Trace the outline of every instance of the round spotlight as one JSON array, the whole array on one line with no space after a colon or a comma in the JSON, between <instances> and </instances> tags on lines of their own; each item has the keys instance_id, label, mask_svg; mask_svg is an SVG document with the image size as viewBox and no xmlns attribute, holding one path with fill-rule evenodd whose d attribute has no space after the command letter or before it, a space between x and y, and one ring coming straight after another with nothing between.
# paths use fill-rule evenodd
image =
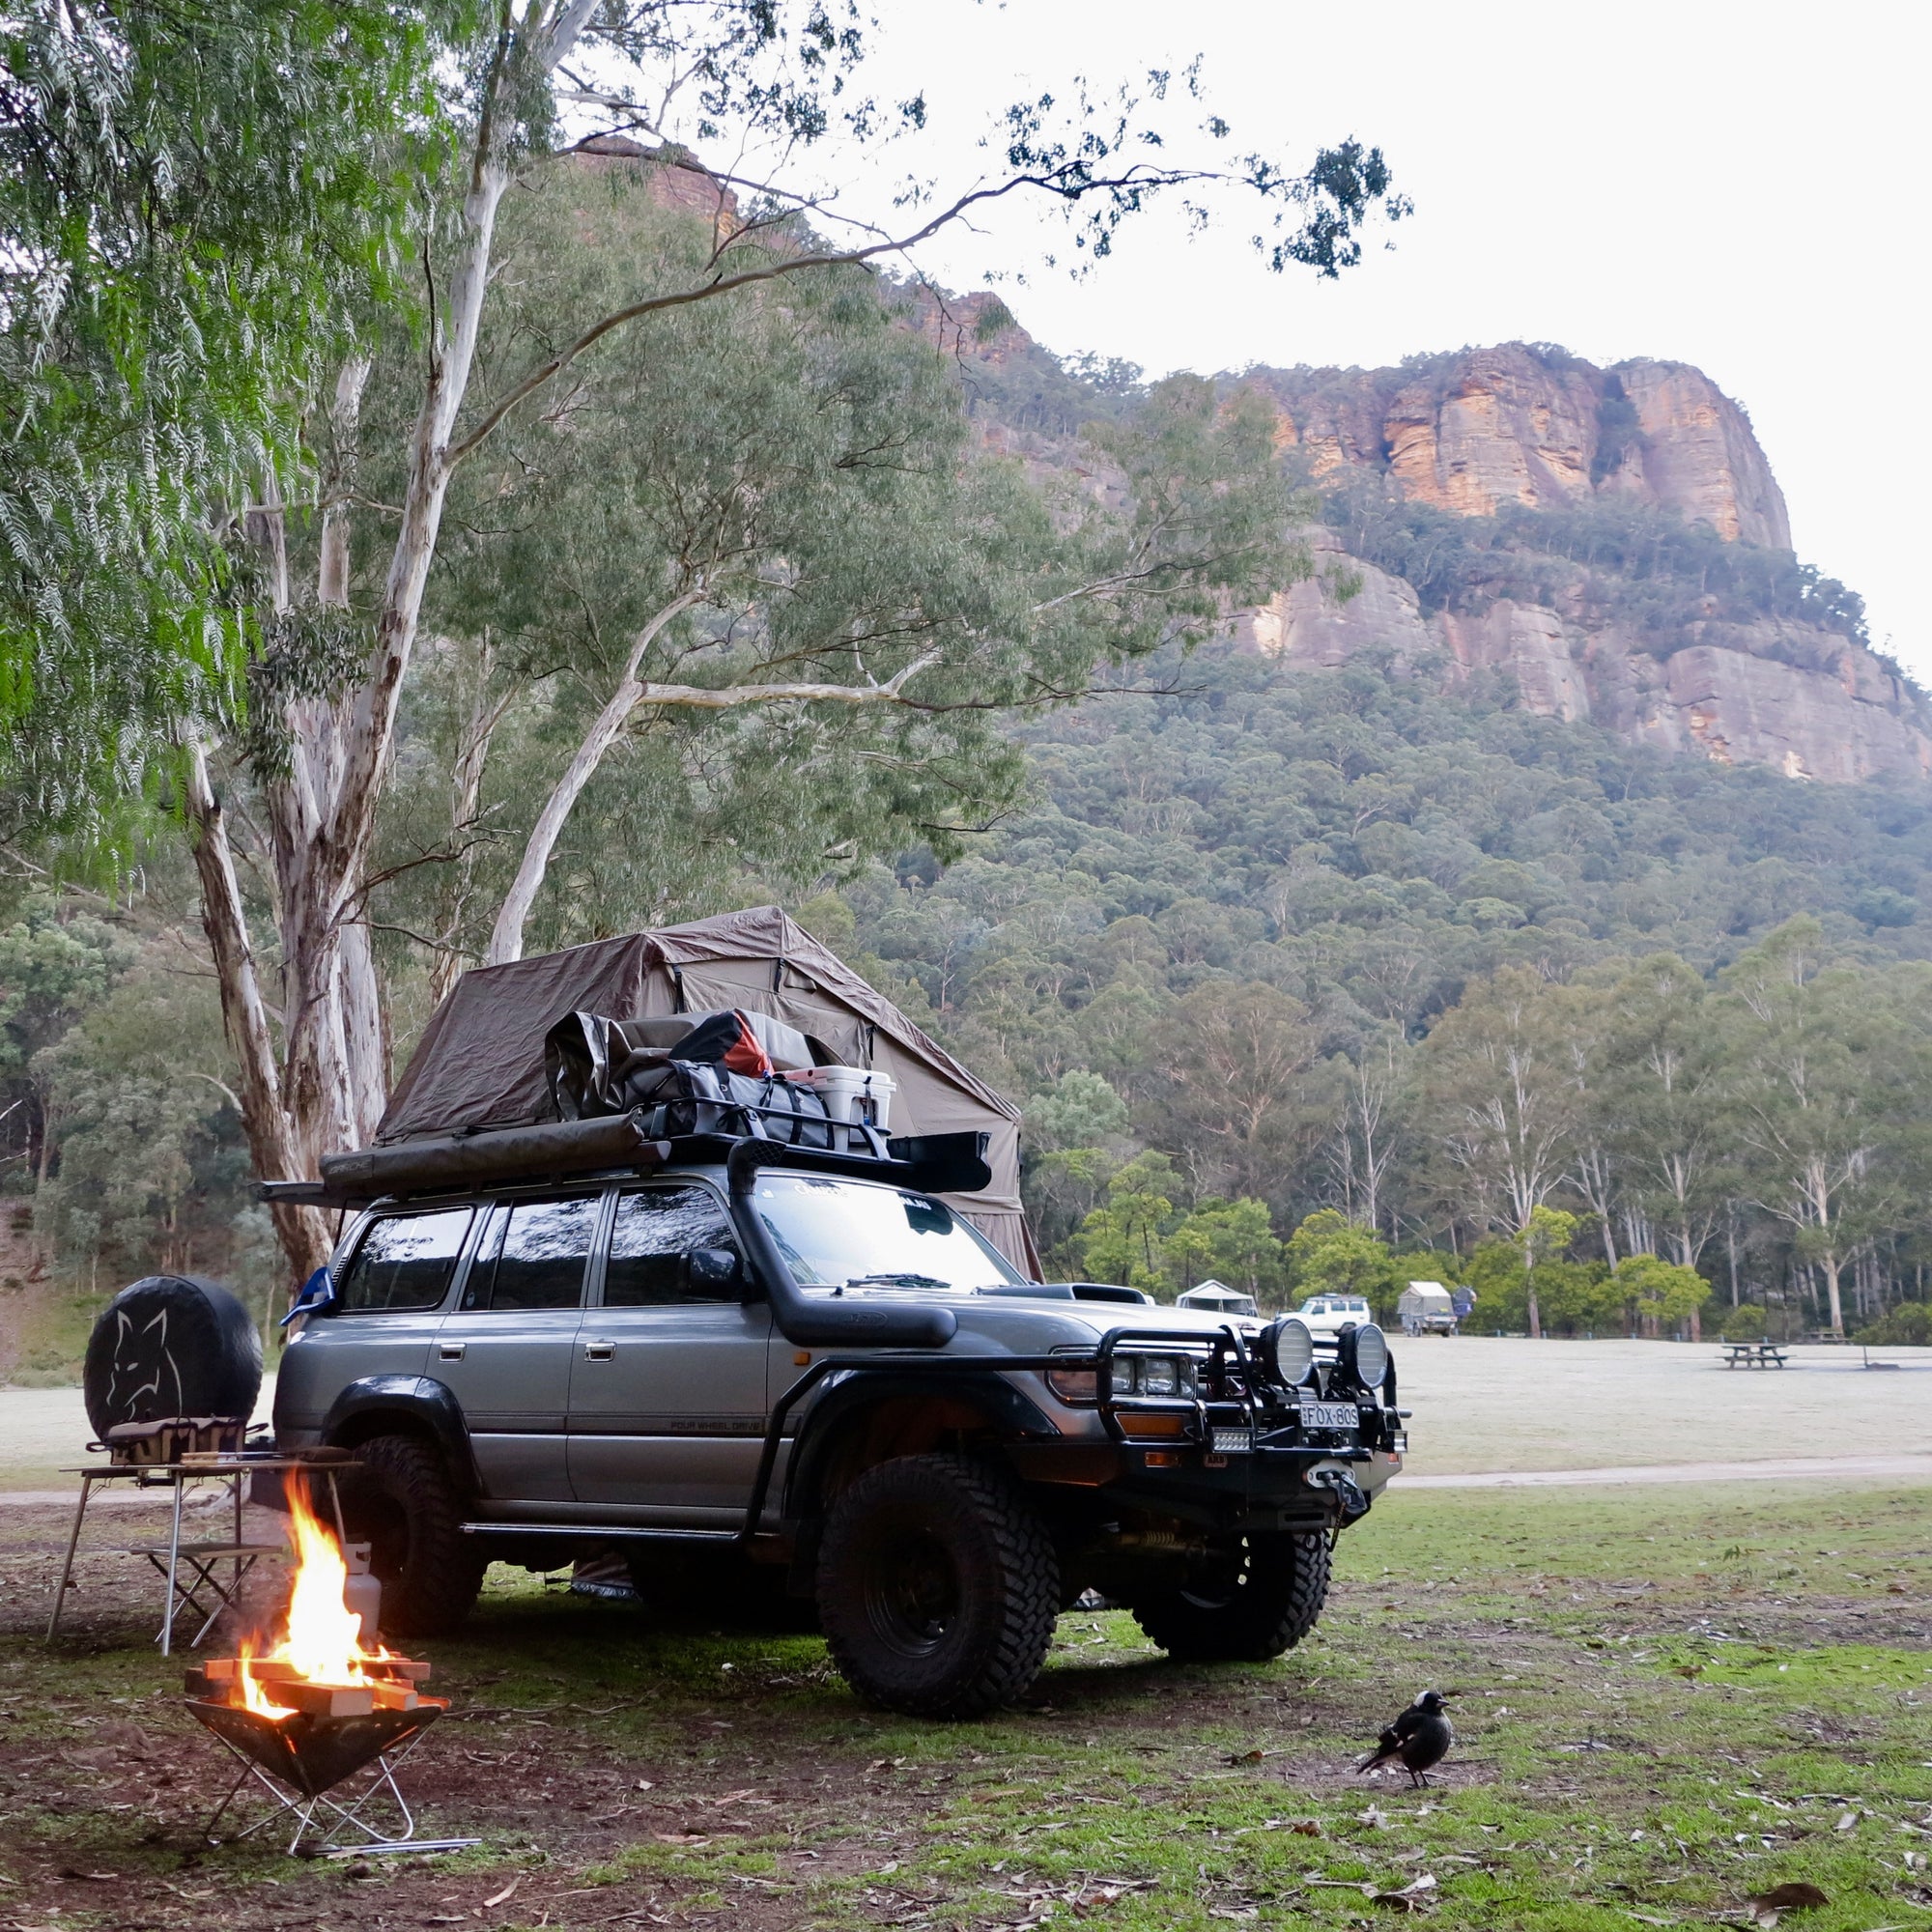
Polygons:
<instances>
[{"instance_id":1,"label":"round spotlight","mask_svg":"<svg viewBox=\"0 0 1932 1932\"><path fill-rule=\"evenodd\" d=\"M1264 1327L1257 1339L1257 1349L1268 1373L1282 1387L1294 1388L1303 1382L1313 1363L1314 1344L1312 1332L1303 1321L1293 1316L1284 1316Z\"/></svg>"},{"instance_id":2,"label":"round spotlight","mask_svg":"<svg viewBox=\"0 0 1932 1932\"><path fill-rule=\"evenodd\" d=\"M1380 1387L1389 1363L1389 1351L1386 1338L1380 1328L1372 1322L1343 1327L1338 1338L1339 1359L1345 1372L1350 1373L1361 1387L1372 1390Z\"/></svg>"}]
</instances>

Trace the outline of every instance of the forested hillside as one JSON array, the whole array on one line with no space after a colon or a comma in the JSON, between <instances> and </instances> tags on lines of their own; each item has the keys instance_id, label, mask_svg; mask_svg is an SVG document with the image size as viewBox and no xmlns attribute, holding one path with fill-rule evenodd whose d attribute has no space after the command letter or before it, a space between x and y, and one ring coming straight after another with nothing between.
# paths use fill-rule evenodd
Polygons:
<instances>
[{"instance_id":1,"label":"forested hillside","mask_svg":"<svg viewBox=\"0 0 1932 1932\"><path fill-rule=\"evenodd\" d=\"M1505 680L1458 694L1361 666L1318 672L1222 649L1164 668L1176 695L1110 696L1048 718L1026 731L1037 800L950 870L913 856L848 892L856 945L916 982L942 1037L1032 1106L1035 1211L1067 1267L1120 1259L1104 1210L1149 1186L1142 1149L1172 1158L1156 1222L1180 1242L1142 1253L1140 1277L1173 1287L1212 1271L1282 1286L1276 1251L1201 1258L1182 1208L1201 1198L1258 1198L1281 1236L1314 1209L1333 1207L1392 1243L1468 1248L1545 1204L1585 1215L1573 1253L1606 1263L1637 1249L1705 1268L1725 1302L1771 1303L1802 1321L1837 1271L1848 1317L1868 1319L1918 1282L1928 1152L1923 1130L1932 924L1921 914L1932 867L1932 799L1915 787L1817 787L1626 747L1599 730L1526 715ZM1573 1281L1580 1325L1616 1326L1622 1305ZM1780 1086L1795 1041L1808 1042L1813 1092L1788 1094Z\"/></svg>"},{"instance_id":2,"label":"forested hillside","mask_svg":"<svg viewBox=\"0 0 1932 1932\"><path fill-rule=\"evenodd\" d=\"M676 306L644 337L614 332L574 366L569 409L514 401L530 348L636 290L699 279L721 233L776 274L806 237L693 213L685 166L626 142L531 166L503 209L497 295L477 325L477 378L511 399L456 480L407 663L380 641L420 359L399 328L308 428L328 506L253 511L221 529L235 686L218 715L94 717L96 753L130 761L120 789L74 768L69 738L24 712L4 744L0 998L0 1375L59 1371L100 1294L157 1265L231 1275L268 1317L326 1229L269 1218L247 1181L362 1139L432 1007L467 965L778 897L1026 1108L1027 1191L1054 1267L1175 1292L1211 1273L1270 1297L1346 1285L1389 1301L1410 1271L1476 1284L1488 1323L1576 1332L1923 1327L1932 1172L1932 789L1918 773L1923 698L1865 646L1858 599L1786 550L1781 499L1740 412L1681 364L1597 370L1548 347L1419 358L1396 372L1261 371L1215 383L1054 360L985 301L946 304L848 263L814 279ZM358 773L359 859L326 827L318 801ZM396 691L390 750L377 749L372 663Z\"/></svg>"}]
</instances>

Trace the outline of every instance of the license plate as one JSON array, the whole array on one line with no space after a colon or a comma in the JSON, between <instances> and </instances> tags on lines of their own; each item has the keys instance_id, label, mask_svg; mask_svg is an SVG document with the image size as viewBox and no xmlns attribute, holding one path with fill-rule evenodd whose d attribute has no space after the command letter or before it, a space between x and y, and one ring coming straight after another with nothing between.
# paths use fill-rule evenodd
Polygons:
<instances>
[{"instance_id":1,"label":"license plate","mask_svg":"<svg viewBox=\"0 0 1932 1932\"><path fill-rule=\"evenodd\" d=\"M1359 1410L1354 1403L1303 1402L1300 1406L1301 1424L1305 1430L1354 1431L1359 1427Z\"/></svg>"}]
</instances>

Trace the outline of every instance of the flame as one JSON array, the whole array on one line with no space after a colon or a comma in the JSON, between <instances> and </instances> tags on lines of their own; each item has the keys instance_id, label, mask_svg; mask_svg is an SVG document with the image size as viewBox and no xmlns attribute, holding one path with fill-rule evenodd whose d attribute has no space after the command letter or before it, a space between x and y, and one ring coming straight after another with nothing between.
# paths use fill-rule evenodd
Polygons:
<instances>
[{"instance_id":1,"label":"flame","mask_svg":"<svg viewBox=\"0 0 1932 1932\"><path fill-rule=\"evenodd\" d=\"M293 1708L277 1704L270 1698L252 1668L256 1655L253 1637L247 1637L240 1645L236 1662L235 1683L239 1693L239 1701L246 1708L270 1719L281 1719L295 1715Z\"/></svg>"},{"instance_id":2,"label":"flame","mask_svg":"<svg viewBox=\"0 0 1932 1932\"><path fill-rule=\"evenodd\" d=\"M293 1708L277 1703L257 1672L258 1663L275 1663L304 1681L334 1686L362 1686L378 1682L363 1669L365 1662L384 1661L395 1655L384 1648L365 1649L360 1640L360 1617L346 1604L347 1561L333 1535L312 1508L305 1482L297 1474L288 1483L292 1538L296 1560L291 1593L281 1638L274 1648L263 1654L252 1635L239 1644L235 1669L236 1701L264 1716L276 1719L293 1715Z\"/></svg>"},{"instance_id":3,"label":"flame","mask_svg":"<svg viewBox=\"0 0 1932 1932\"><path fill-rule=\"evenodd\" d=\"M362 1669L359 1617L346 1605L347 1564L339 1546L310 1506L305 1484L298 1481L289 1484L291 1524L297 1561L284 1638L271 1655L274 1661L290 1664L302 1679L328 1684L365 1684L370 1681Z\"/></svg>"}]
</instances>

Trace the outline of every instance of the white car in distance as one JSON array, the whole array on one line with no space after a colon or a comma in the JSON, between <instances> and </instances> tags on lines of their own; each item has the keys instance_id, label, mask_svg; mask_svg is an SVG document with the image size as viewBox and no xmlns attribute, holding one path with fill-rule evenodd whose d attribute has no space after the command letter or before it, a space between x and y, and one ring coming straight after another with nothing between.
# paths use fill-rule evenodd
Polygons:
<instances>
[{"instance_id":1,"label":"white car in distance","mask_svg":"<svg viewBox=\"0 0 1932 1932\"><path fill-rule=\"evenodd\" d=\"M1333 1294L1311 1296L1295 1313L1319 1339L1332 1339L1346 1324L1367 1325L1375 1320L1366 1297Z\"/></svg>"}]
</instances>

